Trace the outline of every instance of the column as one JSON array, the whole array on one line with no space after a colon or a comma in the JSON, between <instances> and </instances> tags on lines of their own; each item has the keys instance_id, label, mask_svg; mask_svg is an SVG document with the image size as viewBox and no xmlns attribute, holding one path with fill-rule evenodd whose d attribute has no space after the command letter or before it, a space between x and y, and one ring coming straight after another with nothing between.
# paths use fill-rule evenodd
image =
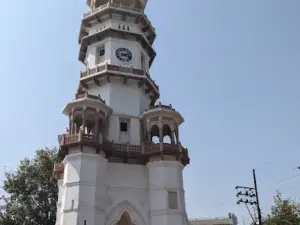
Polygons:
<instances>
[{"instance_id":1,"label":"column","mask_svg":"<svg viewBox=\"0 0 300 225\"><path fill-rule=\"evenodd\" d=\"M74 110L73 108L70 116L70 134L75 134L76 132L76 128L74 120Z\"/></svg>"},{"instance_id":2,"label":"column","mask_svg":"<svg viewBox=\"0 0 300 225\"><path fill-rule=\"evenodd\" d=\"M178 127L176 127L175 132L176 140L176 144L179 144L180 143L179 138L179 132Z\"/></svg>"},{"instance_id":3,"label":"column","mask_svg":"<svg viewBox=\"0 0 300 225\"><path fill-rule=\"evenodd\" d=\"M73 134L73 125L74 127L73 122L73 117L72 113L70 113L69 118L69 134Z\"/></svg>"},{"instance_id":4,"label":"column","mask_svg":"<svg viewBox=\"0 0 300 225\"><path fill-rule=\"evenodd\" d=\"M100 120L99 116L99 112L97 112L98 114L96 116L94 133L95 138L97 138L99 134L99 120Z\"/></svg>"},{"instance_id":5,"label":"column","mask_svg":"<svg viewBox=\"0 0 300 225\"><path fill-rule=\"evenodd\" d=\"M83 110L82 121L82 129L84 135L86 132L86 120L85 116L86 106Z\"/></svg>"},{"instance_id":6,"label":"column","mask_svg":"<svg viewBox=\"0 0 300 225\"><path fill-rule=\"evenodd\" d=\"M158 124L159 130L159 139L160 147L160 151L163 151L163 137L164 139L163 129L162 118L160 115L159 120L159 126Z\"/></svg>"},{"instance_id":7,"label":"column","mask_svg":"<svg viewBox=\"0 0 300 225\"><path fill-rule=\"evenodd\" d=\"M64 183L65 187L63 192L61 192L62 196L62 206L60 212L60 225L84 225L86 220L86 225L92 225L105 224L106 215L105 214L106 204L102 202L107 198L107 190L105 184L106 177L107 159L100 154L82 152L73 156L67 155L64 160L65 167L66 169ZM82 148L90 148L84 146Z\"/></svg>"},{"instance_id":8,"label":"column","mask_svg":"<svg viewBox=\"0 0 300 225\"><path fill-rule=\"evenodd\" d=\"M148 137L147 135L148 139L148 143L152 143L151 136L151 132L150 121L151 120L147 119L147 125L146 123L147 128L146 126L147 133Z\"/></svg>"},{"instance_id":9,"label":"column","mask_svg":"<svg viewBox=\"0 0 300 225\"><path fill-rule=\"evenodd\" d=\"M170 140L171 138L171 144L175 144L174 135L175 132L173 126L171 129Z\"/></svg>"},{"instance_id":10,"label":"column","mask_svg":"<svg viewBox=\"0 0 300 225\"><path fill-rule=\"evenodd\" d=\"M150 225L186 225L186 215L184 193L182 178L182 174L183 166L180 162L176 161L162 161L149 161L147 165L149 173L148 172L149 184L149 195ZM170 202L175 203L176 207L171 207Z\"/></svg>"}]
</instances>

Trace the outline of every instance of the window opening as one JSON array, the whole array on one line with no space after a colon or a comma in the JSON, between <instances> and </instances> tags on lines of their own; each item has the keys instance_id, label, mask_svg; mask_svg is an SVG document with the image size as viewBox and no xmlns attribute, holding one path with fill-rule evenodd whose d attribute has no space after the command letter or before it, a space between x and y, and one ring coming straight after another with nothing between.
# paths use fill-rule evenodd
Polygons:
<instances>
[{"instance_id":1,"label":"window opening","mask_svg":"<svg viewBox=\"0 0 300 225\"><path fill-rule=\"evenodd\" d=\"M126 122L120 122L120 131L123 132L128 132L128 123Z\"/></svg>"}]
</instances>

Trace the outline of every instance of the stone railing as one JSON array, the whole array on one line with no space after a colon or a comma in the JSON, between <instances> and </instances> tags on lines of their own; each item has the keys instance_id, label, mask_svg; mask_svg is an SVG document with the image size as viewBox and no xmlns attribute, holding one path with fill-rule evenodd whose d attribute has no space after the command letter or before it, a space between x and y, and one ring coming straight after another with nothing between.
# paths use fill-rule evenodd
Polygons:
<instances>
[{"instance_id":1,"label":"stone railing","mask_svg":"<svg viewBox=\"0 0 300 225\"><path fill-rule=\"evenodd\" d=\"M59 135L58 138L59 143L61 146L66 145L72 144L75 143L79 143L81 139L80 135L78 134L62 134L64 135Z\"/></svg>"},{"instance_id":2,"label":"stone railing","mask_svg":"<svg viewBox=\"0 0 300 225\"><path fill-rule=\"evenodd\" d=\"M59 142L60 146L64 146L76 144L90 144L95 145L100 147L103 144L110 147L113 151L127 153L135 153L139 154L148 153L153 153L163 151L171 153L173 152L176 153L180 152L184 150L180 144L169 144L165 143L161 144L160 143L141 146L132 145L128 144L122 144L111 142L104 140L102 144L94 135L90 134L82 134L80 131L80 134L67 134L59 135Z\"/></svg>"},{"instance_id":3,"label":"stone railing","mask_svg":"<svg viewBox=\"0 0 300 225\"><path fill-rule=\"evenodd\" d=\"M93 14L103 10L109 7L111 7L123 9L131 11L139 12L143 12L143 10L138 8L120 3L118 4L119 3L114 3L110 1L106 3L102 5L101 5L90 12L84 13L84 17L87 17Z\"/></svg>"},{"instance_id":4,"label":"stone railing","mask_svg":"<svg viewBox=\"0 0 300 225\"><path fill-rule=\"evenodd\" d=\"M142 151L141 146L132 145L128 144L119 144L105 140L104 140L102 144L101 142L95 135L91 134L84 134L81 132L78 134L67 134L59 135L58 139L59 141L60 146L65 146L75 144L80 144L80 143L97 145L101 146L103 144L112 148L113 150L121 152L136 153L140 153L141 155Z\"/></svg>"},{"instance_id":5,"label":"stone railing","mask_svg":"<svg viewBox=\"0 0 300 225\"><path fill-rule=\"evenodd\" d=\"M146 154L160 152L162 151L170 153L178 153L182 151L182 149L181 145L174 144L170 144L164 143L163 144L157 143L158 144L153 144L147 145L144 147L144 151Z\"/></svg>"},{"instance_id":6,"label":"stone railing","mask_svg":"<svg viewBox=\"0 0 300 225\"><path fill-rule=\"evenodd\" d=\"M56 163L58 164L54 164L53 174L54 178L58 180L62 178L62 174L64 173L64 164L62 163Z\"/></svg>"},{"instance_id":7,"label":"stone railing","mask_svg":"<svg viewBox=\"0 0 300 225\"><path fill-rule=\"evenodd\" d=\"M187 149L183 148L181 144L172 144L162 143L143 145L139 146L127 144L114 143L102 138L101 141L93 135L87 134L83 134L80 132L82 134L64 134L59 136L59 142L61 149L61 155L64 156L68 153L67 149L71 146L77 145L80 146L84 145L91 146L95 147L99 152L99 148L100 149L109 155L112 155L116 157L125 157L125 159L132 158L142 160L140 163L142 164L147 162L147 158L151 157L151 156L164 154L177 156L182 156L181 161L184 165L189 164L189 158ZM54 169L54 176L59 178L63 172L63 165L57 164Z\"/></svg>"},{"instance_id":8,"label":"stone railing","mask_svg":"<svg viewBox=\"0 0 300 225\"><path fill-rule=\"evenodd\" d=\"M76 94L75 96L76 100L80 99L87 98L95 100L98 100L105 104L105 100L102 99L100 95L97 96L88 94L88 92L83 93L85 94Z\"/></svg>"},{"instance_id":9,"label":"stone railing","mask_svg":"<svg viewBox=\"0 0 300 225\"><path fill-rule=\"evenodd\" d=\"M75 134L67 134L59 135L58 138L60 146L65 146L80 143L88 143L99 144L99 140L92 134L84 134L80 131L79 133Z\"/></svg>"},{"instance_id":10,"label":"stone railing","mask_svg":"<svg viewBox=\"0 0 300 225\"><path fill-rule=\"evenodd\" d=\"M150 106L149 109L145 110L148 111L154 109L158 109L158 108L171 110L174 111L176 110L172 107L171 103L170 105L162 105L160 101L158 105Z\"/></svg>"},{"instance_id":11,"label":"stone railing","mask_svg":"<svg viewBox=\"0 0 300 225\"><path fill-rule=\"evenodd\" d=\"M80 77L83 78L87 76L92 75L96 73L99 73L105 71L111 71L127 73L132 73L132 74L141 76L144 75L144 71L143 70L131 68L125 67L109 64L105 63L107 64L101 65L100 65L96 67L89 69L86 70L81 72Z\"/></svg>"},{"instance_id":12,"label":"stone railing","mask_svg":"<svg viewBox=\"0 0 300 225\"><path fill-rule=\"evenodd\" d=\"M54 165L54 173L63 173L64 171L64 164L62 163L58 163Z\"/></svg>"},{"instance_id":13,"label":"stone railing","mask_svg":"<svg viewBox=\"0 0 300 225\"><path fill-rule=\"evenodd\" d=\"M81 71L80 76L80 78L84 78L91 75L98 73L105 72L103 71L119 72L137 75L139 76L143 76L145 74L146 76L149 80L152 85L159 91L159 87L155 82L150 76L148 72L140 69L131 68L114 65L105 63L105 64L97 66L97 67L87 69L86 71Z\"/></svg>"},{"instance_id":14,"label":"stone railing","mask_svg":"<svg viewBox=\"0 0 300 225\"><path fill-rule=\"evenodd\" d=\"M112 144L112 146L116 152L117 151L131 153L137 153L142 154L142 151L141 146L138 146L126 144Z\"/></svg>"}]
</instances>

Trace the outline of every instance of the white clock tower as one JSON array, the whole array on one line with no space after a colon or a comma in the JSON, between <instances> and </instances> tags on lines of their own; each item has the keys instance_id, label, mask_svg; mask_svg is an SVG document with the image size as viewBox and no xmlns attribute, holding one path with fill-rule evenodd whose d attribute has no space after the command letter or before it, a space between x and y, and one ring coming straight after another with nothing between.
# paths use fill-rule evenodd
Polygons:
<instances>
[{"instance_id":1,"label":"white clock tower","mask_svg":"<svg viewBox=\"0 0 300 225\"><path fill-rule=\"evenodd\" d=\"M54 174L59 186L59 193L57 205L57 225L187 225L187 221L182 173L183 169L189 162L188 150L184 148L179 140L179 126L185 119L170 105L155 104L159 96L159 88L149 74L149 70L156 55L152 45L156 36L155 30L144 13L147 0L87 0L91 11L84 14L80 30L79 40L80 46L79 59L86 67L86 71L81 72L79 86L74 100L70 101L64 108L63 113L69 117L69 127L66 134L59 135L60 155L63 159L63 163L55 165ZM153 137L158 137L158 142L154 141Z\"/></svg>"}]
</instances>

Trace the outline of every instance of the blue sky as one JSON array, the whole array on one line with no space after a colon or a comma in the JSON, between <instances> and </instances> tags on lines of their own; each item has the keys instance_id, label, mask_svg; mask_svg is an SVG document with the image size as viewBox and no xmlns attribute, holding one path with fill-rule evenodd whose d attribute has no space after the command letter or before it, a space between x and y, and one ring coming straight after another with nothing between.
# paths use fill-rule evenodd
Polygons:
<instances>
[{"instance_id":1,"label":"blue sky","mask_svg":"<svg viewBox=\"0 0 300 225\"><path fill-rule=\"evenodd\" d=\"M161 92L161 101L166 104L171 103L186 119L180 130L181 141L190 150L191 164L184 171L188 217L210 217L227 216L228 211L236 213L240 220L249 221L246 209L236 204L234 185L252 185L252 169L256 167L263 214L267 213L277 189L294 199L299 198L300 177L294 177L300 173L292 169L300 164L300 107L299 103L300 93L300 62L299 0L284 1L280 0L190 0L186 1L172 0L159 1L149 0L146 12L156 28L158 35L154 45L158 55L151 70L151 75L160 86ZM46 146L57 146L57 134L64 132L67 125L67 118L61 114L62 107L74 97L81 67L77 59L79 47L77 41L80 22L83 12L87 10L84 0L56 0L46 1L34 0L28 1L1 1L0 27L2 31L0 37L1 48L0 61L1 73L0 77L2 102L0 114L1 129L0 136L2 153L0 160L0 164L13 168L25 157L32 157L35 149Z\"/></svg>"}]
</instances>

